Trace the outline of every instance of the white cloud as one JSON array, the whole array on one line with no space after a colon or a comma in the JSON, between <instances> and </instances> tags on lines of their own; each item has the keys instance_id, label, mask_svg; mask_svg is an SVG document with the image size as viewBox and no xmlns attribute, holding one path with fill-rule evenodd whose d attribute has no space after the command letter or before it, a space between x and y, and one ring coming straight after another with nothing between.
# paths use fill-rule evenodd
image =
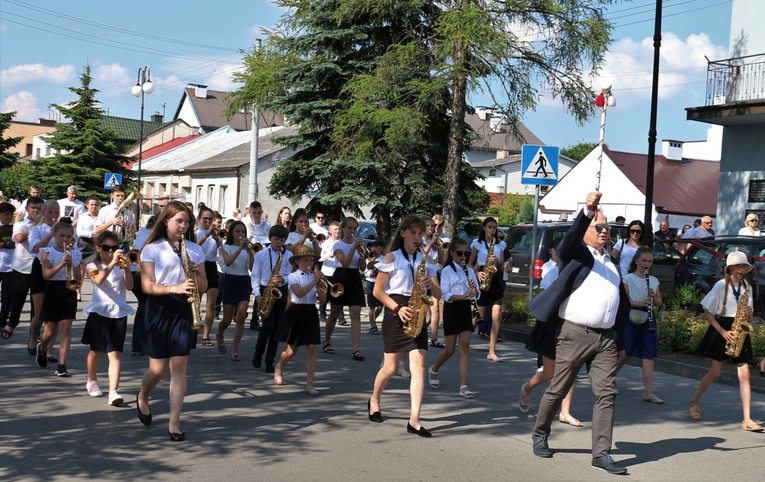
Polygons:
<instances>
[{"instance_id":1,"label":"white cloud","mask_svg":"<svg viewBox=\"0 0 765 482\"><path fill-rule=\"evenodd\" d=\"M37 103L37 99L35 95L28 91L20 91L8 96L4 102L0 103L0 112L18 112L13 120L32 122L36 122L41 117L46 117L47 112L40 109Z\"/></svg>"},{"instance_id":2,"label":"white cloud","mask_svg":"<svg viewBox=\"0 0 765 482\"><path fill-rule=\"evenodd\" d=\"M76 77L76 71L73 65L63 65L56 67L39 64L30 64L16 65L4 70L0 70L0 83L5 88L11 88L18 85L23 85L33 83L52 83L56 84L69 83Z\"/></svg>"},{"instance_id":3,"label":"white cloud","mask_svg":"<svg viewBox=\"0 0 765 482\"><path fill-rule=\"evenodd\" d=\"M238 87L232 80L232 75L233 73L242 69L242 65L226 65L218 68L215 71L211 76L207 78L206 83L210 89L222 91L230 91L234 90Z\"/></svg>"},{"instance_id":4,"label":"white cloud","mask_svg":"<svg viewBox=\"0 0 765 482\"><path fill-rule=\"evenodd\" d=\"M108 85L123 84L130 83L131 76L128 72L126 68L116 63L108 65L98 65L93 68L92 75L94 80L100 84Z\"/></svg>"},{"instance_id":5,"label":"white cloud","mask_svg":"<svg viewBox=\"0 0 765 482\"><path fill-rule=\"evenodd\" d=\"M669 99L683 93L683 97L702 95L705 88L707 63L705 56L711 59L726 58L727 48L714 45L706 34L691 34L684 40L670 32L662 35L659 83L659 98ZM638 42L628 37L614 42L606 55L599 79L610 79L613 85L615 95L622 101L650 98L651 92L653 59L654 51L652 37L647 37ZM594 89L599 90L600 80L593 82Z\"/></svg>"}]
</instances>

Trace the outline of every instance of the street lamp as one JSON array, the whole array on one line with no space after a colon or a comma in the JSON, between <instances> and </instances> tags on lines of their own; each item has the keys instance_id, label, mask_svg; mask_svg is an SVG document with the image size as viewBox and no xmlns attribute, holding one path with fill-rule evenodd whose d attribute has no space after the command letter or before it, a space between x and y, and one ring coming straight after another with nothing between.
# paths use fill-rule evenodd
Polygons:
<instances>
[{"instance_id":1,"label":"street lamp","mask_svg":"<svg viewBox=\"0 0 765 482\"><path fill-rule=\"evenodd\" d=\"M155 87L150 78L150 71L147 65L143 69L139 68L136 85L132 86L131 93L136 97L141 97L141 103L140 129L139 138L138 171L137 180L139 192L142 192L141 181L142 155L142 147L144 135L143 133L144 121L144 105L145 94L150 94L155 91ZM140 221L142 212L140 198L138 201L138 215L136 221L136 228L140 227Z\"/></svg>"}]
</instances>

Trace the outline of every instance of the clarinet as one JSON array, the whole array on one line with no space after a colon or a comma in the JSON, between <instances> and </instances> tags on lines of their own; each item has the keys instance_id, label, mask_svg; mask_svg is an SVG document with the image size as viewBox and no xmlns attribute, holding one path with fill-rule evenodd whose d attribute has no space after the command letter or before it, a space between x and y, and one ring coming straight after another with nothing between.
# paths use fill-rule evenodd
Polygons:
<instances>
[{"instance_id":1,"label":"clarinet","mask_svg":"<svg viewBox=\"0 0 765 482\"><path fill-rule=\"evenodd\" d=\"M476 288L470 286L470 281L469 271L466 263L462 262L461 266L465 275L466 279L469 289L473 289L474 295L472 298L472 316L477 320L476 325L483 322L483 320L478 309L477 301L475 295Z\"/></svg>"},{"instance_id":2,"label":"clarinet","mask_svg":"<svg viewBox=\"0 0 765 482\"><path fill-rule=\"evenodd\" d=\"M657 325L653 309L653 298L651 295L648 310L648 317L647 321L648 325L648 331L657 331ZM650 287L649 269L645 269L645 279L646 283L647 293L649 293Z\"/></svg>"}]
</instances>

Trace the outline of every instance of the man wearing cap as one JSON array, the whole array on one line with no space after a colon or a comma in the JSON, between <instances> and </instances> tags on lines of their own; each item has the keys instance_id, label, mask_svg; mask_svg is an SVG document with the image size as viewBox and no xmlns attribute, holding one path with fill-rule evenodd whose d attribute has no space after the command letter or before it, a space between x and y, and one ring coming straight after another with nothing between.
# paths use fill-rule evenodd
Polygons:
<instances>
[{"instance_id":1,"label":"man wearing cap","mask_svg":"<svg viewBox=\"0 0 765 482\"><path fill-rule=\"evenodd\" d=\"M67 188L66 197L57 201L60 207L61 217L66 217L70 219L75 228L80 214L85 212L86 208L83 202L77 199L78 192L78 188L72 185Z\"/></svg>"}]
</instances>

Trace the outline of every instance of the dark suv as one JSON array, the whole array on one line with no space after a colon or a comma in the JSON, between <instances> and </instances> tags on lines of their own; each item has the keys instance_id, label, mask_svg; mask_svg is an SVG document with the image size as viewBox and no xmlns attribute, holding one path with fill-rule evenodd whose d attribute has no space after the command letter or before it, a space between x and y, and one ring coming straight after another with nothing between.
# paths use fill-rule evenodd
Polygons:
<instances>
[{"instance_id":1,"label":"dark suv","mask_svg":"<svg viewBox=\"0 0 765 482\"><path fill-rule=\"evenodd\" d=\"M765 312L765 299L759 295L765 281L765 237L737 236L730 235L691 240L685 254L677 265L675 272L675 285L689 284L698 287L703 294L708 293L716 282L722 278L722 271L728 254L735 251L740 251L746 254L749 261L755 268L746 276L754 291L753 298L756 313L761 313Z\"/></svg>"},{"instance_id":2,"label":"dark suv","mask_svg":"<svg viewBox=\"0 0 765 482\"><path fill-rule=\"evenodd\" d=\"M508 229L505 240L511 252L513 261L513 267L507 278L507 289L513 292L528 292L529 277L534 274L534 289L538 290L542 265L550 259L549 248L554 240L562 239L572 224L571 222L545 222L537 224L538 245L535 250L535 256L532 263L531 248L533 223L522 223ZM670 244L666 243L654 242L654 264L651 273L658 278L661 285L661 292L667 294L671 292L674 286L674 273L675 265L681 258L682 254ZM611 242L610 247L627 236L627 224L609 223Z\"/></svg>"}]
</instances>

